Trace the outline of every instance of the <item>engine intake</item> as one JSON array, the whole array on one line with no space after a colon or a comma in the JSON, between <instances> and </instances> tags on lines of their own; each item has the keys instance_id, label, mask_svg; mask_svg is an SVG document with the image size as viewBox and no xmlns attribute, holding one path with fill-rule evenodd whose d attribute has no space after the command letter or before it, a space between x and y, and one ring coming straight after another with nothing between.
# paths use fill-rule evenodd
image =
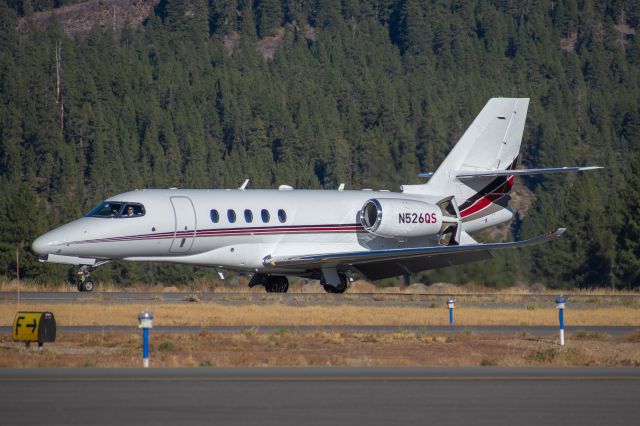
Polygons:
<instances>
[{"instance_id":1,"label":"engine intake","mask_svg":"<svg viewBox=\"0 0 640 426\"><path fill-rule=\"evenodd\" d=\"M381 198L367 200L362 208L360 218L362 226L368 231L376 235L388 238L438 237L443 224L443 212L438 205L414 200L392 199Z\"/></svg>"}]
</instances>

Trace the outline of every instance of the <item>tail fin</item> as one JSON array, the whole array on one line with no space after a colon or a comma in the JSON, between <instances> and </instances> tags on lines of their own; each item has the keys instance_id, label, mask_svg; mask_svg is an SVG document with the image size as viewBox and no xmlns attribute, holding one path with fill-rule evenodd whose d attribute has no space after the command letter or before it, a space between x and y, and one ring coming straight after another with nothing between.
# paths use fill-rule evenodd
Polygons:
<instances>
[{"instance_id":1,"label":"tail fin","mask_svg":"<svg viewBox=\"0 0 640 426\"><path fill-rule=\"evenodd\" d=\"M508 170L514 168L520 149L529 101L529 98L491 98L427 183L420 185L406 185L402 187L403 192L445 196L454 196L459 208L461 218L465 222L486 217L491 214L493 218L492 222L509 220L512 214L507 208L508 194L512 186L514 177L509 175L479 176L474 179L461 179L457 176L466 173ZM484 224L489 225L485 219Z\"/></svg>"},{"instance_id":2,"label":"tail fin","mask_svg":"<svg viewBox=\"0 0 640 426\"><path fill-rule=\"evenodd\" d=\"M418 192L436 195L456 195L456 199L461 195L455 190L460 183L456 176L459 171L486 171L505 170L512 168L519 152L525 123L529 100L528 98L491 98L427 183L422 185L404 185L403 192Z\"/></svg>"}]
</instances>

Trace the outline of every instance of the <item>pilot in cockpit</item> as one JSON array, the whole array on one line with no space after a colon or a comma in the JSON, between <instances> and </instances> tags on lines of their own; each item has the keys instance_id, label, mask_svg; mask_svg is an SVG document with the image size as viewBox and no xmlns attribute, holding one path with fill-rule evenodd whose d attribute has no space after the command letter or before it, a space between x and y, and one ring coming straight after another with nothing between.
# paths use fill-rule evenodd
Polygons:
<instances>
[{"instance_id":1,"label":"pilot in cockpit","mask_svg":"<svg viewBox=\"0 0 640 426\"><path fill-rule=\"evenodd\" d=\"M133 206L128 206L125 214L123 215L129 217L135 216L134 215L134 211Z\"/></svg>"}]
</instances>

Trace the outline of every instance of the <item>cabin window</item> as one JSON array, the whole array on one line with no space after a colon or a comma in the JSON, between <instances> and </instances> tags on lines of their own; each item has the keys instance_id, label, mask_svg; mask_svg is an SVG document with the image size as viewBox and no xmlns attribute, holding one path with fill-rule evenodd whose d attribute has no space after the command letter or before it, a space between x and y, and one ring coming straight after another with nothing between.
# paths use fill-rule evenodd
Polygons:
<instances>
[{"instance_id":1,"label":"cabin window","mask_svg":"<svg viewBox=\"0 0 640 426\"><path fill-rule=\"evenodd\" d=\"M245 222L250 223L253 221L253 215L251 210L245 208L244 213Z\"/></svg>"},{"instance_id":2,"label":"cabin window","mask_svg":"<svg viewBox=\"0 0 640 426\"><path fill-rule=\"evenodd\" d=\"M217 210L216 209L212 209L210 212L210 217L212 222L214 223L218 223L219 221L219 214Z\"/></svg>"},{"instance_id":3,"label":"cabin window","mask_svg":"<svg viewBox=\"0 0 640 426\"><path fill-rule=\"evenodd\" d=\"M261 211L261 216L262 220L264 223L268 223L270 220L270 215L268 211L269 210L263 209Z\"/></svg>"},{"instance_id":4,"label":"cabin window","mask_svg":"<svg viewBox=\"0 0 640 426\"><path fill-rule=\"evenodd\" d=\"M236 214L234 210L230 209L227 212L227 216L228 220L230 223L234 223L236 220Z\"/></svg>"},{"instance_id":5,"label":"cabin window","mask_svg":"<svg viewBox=\"0 0 640 426\"><path fill-rule=\"evenodd\" d=\"M285 223L287 218L287 216L285 211L286 210L280 209L278 211L278 218L281 223Z\"/></svg>"}]
</instances>

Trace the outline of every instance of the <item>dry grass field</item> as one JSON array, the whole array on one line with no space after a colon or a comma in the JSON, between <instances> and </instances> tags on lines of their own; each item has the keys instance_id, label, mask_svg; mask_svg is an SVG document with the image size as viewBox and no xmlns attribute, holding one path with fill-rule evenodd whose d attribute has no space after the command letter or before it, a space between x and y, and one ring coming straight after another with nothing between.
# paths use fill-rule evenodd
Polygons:
<instances>
[{"instance_id":1,"label":"dry grass field","mask_svg":"<svg viewBox=\"0 0 640 426\"><path fill-rule=\"evenodd\" d=\"M640 326L640 307L637 302L605 305L596 297L596 303L584 303L582 308L565 310L565 321L569 329L566 346L561 348L553 337L540 337L528 335L491 335L462 332L455 334L432 334L427 326L448 325L448 312L443 303L425 305L386 303L394 298L393 294L383 294L380 305L339 304L294 306L278 302L259 304L249 302L246 297L236 304L199 302L195 293L192 302L163 302L161 296L147 303L111 303L103 301L98 292L88 300L60 304L16 303L0 303L0 325L9 326L18 310L52 311L59 326L84 325L120 325L137 326L137 314L145 309L154 312L154 325L192 325L205 327L228 325L253 327L249 331L233 334L202 332L198 334L165 334L151 330L152 367L265 366L451 366L497 365L501 366L556 365L640 366L640 333L618 337L590 332L571 332L570 326L613 325ZM11 341L10 335L0 336L0 367L135 367L140 365L141 339L139 332L82 334L68 333L59 328L57 340L40 351ZM469 325L557 325L558 313L551 305L512 303L512 307L494 307L496 301L514 302L518 293L487 296L488 305L483 307L459 305L455 312L456 325L460 328ZM338 332L294 332L284 329L271 333L259 333L254 330L264 325L274 326L327 325L356 325L425 326L424 332L368 333Z\"/></svg>"},{"instance_id":2,"label":"dry grass field","mask_svg":"<svg viewBox=\"0 0 640 426\"><path fill-rule=\"evenodd\" d=\"M259 305L254 304L228 305L209 303L182 303L120 304L76 303L70 304L0 304L0 325L8 326L12 324L15 314L18 310L53 311L58 325L137 325L137 314L144 310L151 310L154 315L154 325L188 325L203 326L230 325L248 326L309 325L448 325L448 312L445 307L387 306L363 306L341 305L319 306L315 305L301 307L281 304ZM492 309L475 307L459 308L455 310L455 321L458 326L473 325L557 325L558 313L554 308L538 308L529 306L520 308L498 308ZM565 321L567 325L613 325L640 326L640 309L636 307L615 306L608 308L565 310Z\"/></svg>"},{"instance_id":3,"label":"dry grass field","mask_svg":"<svg viewBox=\"0 0 640 426\"><path fill-rule=\"evenodd\" d=\"M392 334L332 333L323 332L309 333L294 333L283 330L268 334L249 332L230 334L203 333L182 335L151 333L151 367L268 366L492 366L550 366L640 366L640 334L618 337L587 332L568 334L566 347L559 347L554 339L524 335L514 336L493 336L464 333L453 335L433 335L426 333L397 332ZM141 338L139 333L69 334L60 333L56 342L45 345L42 351L27 349L21 344L12 342L9 336L0 336L0 367L137 367L141 365Z\"/></svg>"}]
</instances>

